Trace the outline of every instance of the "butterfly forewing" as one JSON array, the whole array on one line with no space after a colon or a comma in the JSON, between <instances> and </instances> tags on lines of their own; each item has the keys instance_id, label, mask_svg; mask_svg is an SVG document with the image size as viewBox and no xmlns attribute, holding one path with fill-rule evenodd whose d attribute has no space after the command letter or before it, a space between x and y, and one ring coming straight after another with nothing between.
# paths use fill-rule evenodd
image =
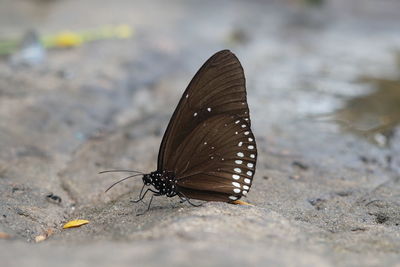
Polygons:
<instances>
[{"instance_id":1,"label":"butterfly forewing","mask_svg":"<svg viewBox=\"0 0 400 267\"><path fill-rule=\"evenodd\" d=\"M194 77L185 91L171 119L161 144L158 161L158 170L173 172L177 179L178 191L184 197L207 200L228 201L238 199L249 191L254 174L257 155L255 140L250 128L249 111L246 98L245 80L242 66L234 54L227 50L223 50L212 56L200 69Z\"/></svg>"},{"instance_id":2,"label":"butterfly forewing","mask_svg":"<svg viewBox=\"0 0 400 267\"><path fill-rule=\"evenodd\" d=\"M223 114L233 115L243 117L248 117L248 108L246 99L245 80L242 66L234 54L227 50L223 50L215 54L201 67L192 80L183 94L181 99L170 121L162 141L158 157L158 170L164 169L168 170L174 167L169 160L176 149L192 131L200 123L212 116Z\"/></svg>"}]
</instances>

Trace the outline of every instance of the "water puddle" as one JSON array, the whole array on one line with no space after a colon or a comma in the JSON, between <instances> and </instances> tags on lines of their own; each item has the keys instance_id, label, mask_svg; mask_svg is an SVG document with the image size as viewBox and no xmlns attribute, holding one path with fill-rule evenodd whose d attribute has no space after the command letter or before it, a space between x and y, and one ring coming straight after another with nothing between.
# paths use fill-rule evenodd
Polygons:
<instances>
[{"instance_id":1,"label":"water puddle","mask_svg":"<svg viewBox=\"0 0 400 267\"><path fill-rule=\"evenodd\" d=\"M390 145L390 140L393 134L394 128L400 124L400 78L396 80L382 79L376 78L364 77L360 79L360 83L366 83L375 89L370 94L353 98L347 101L342 108L336 111L334 115L335 119L339 124L343 130L351 132L381 146L386 146Z\"/></svg>"}]
</instances>

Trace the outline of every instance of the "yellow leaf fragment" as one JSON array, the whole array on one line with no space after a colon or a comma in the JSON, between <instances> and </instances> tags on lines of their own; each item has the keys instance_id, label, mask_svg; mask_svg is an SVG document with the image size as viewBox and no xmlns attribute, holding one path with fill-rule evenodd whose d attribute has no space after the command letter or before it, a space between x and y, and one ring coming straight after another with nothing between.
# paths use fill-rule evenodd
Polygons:
<instances>
[{"instance_id":1,"label":"yellow leaf fragment","mask_svg":"<svg viewBox=\"0 0 400 267\"><path fill-rule=\"evenodd\" d=\"M35 242L38 243L43 241L47 239L48 238L44 235L39 235L35 237Z\"/></svg>"},{"instance_id":2,"label":"yellow leaf fragment","mask_svg":"<svg viewBox=\"0 0 400 267\"><path fill-rule=\"evenodd\" d=\"M115 36L119 38L124 38L122 39L130 38L133 34L133 29L128 25L125 24L117 26L114 28L115 34Z\"/></svg>"},{"instance_id":3,"label":"yellow leaf fragment","mask_svg":"<svg viewBox=\"0 0 400 267\"><path fill-rule=\"evenodd\" d=\"M236 201L232 201L231 203L237 205L242 205L255 206L252 204L248 203L244 201L238 200L234 200Z\"/></svg>"},{"instance_id":4,"label":"yellow leaf fragment","mask_svg":"<svg viewBox=\"0 0 400 267\"><path fill-rule=\"evenodd\" d=\"M59 34L54 38L55 45L59 47L72 47L81 45L83 42L82 35L81 37L78 33L70 32L66 31Z\"/></svg>"},{"instance_id":5,"label":"yellow leaf fragment","mask_svg":"<svg viewBox=\"0 0 400 267\"><path fill-rule=\"evenodd\" d=\"M87 220L77 219L79 220L74 220L70 221L63 225L63 229L71 228L76 227L78 227L86 224L90 222Z\"/></svg>"},{"instance_id":6,"label":"yellow leaf fragment","mask_svg":"<svg viewBox=\"0 0 400 267\"><path fill-rule=\"evenodd\" d=\"M35 242L37 243L41 242L45 240L54 233L53 229L50 228L48 229L42 234L35 237Z\"/></svg>"},{"instance_id":7,"label":"yellow leaf fragment","mask_svg":"<svg viewBox=\"0 0 400 267\"><path fill-rule=\"evenodd\" d=\"M4 232L0 232L0 239L8 239L12 237L8 234Z\"/></svg>"}]
</instances>

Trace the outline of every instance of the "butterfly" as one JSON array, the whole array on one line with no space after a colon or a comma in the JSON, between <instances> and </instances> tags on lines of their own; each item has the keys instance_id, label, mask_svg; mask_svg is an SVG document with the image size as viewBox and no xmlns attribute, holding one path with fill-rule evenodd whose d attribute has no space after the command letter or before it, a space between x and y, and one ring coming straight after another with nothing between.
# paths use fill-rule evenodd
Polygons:
<instances>
[{"instance_id":1,"label":"butterfly","mask_svg":"<svg viewBox=\"0 0 400 267\"><path fill-rule=\"evenodd\" d=\"M249 192L255 172L257 156L256 140L251 130L250 116L246 96L245 78L243 69L237 57L228 50L223 50L216 53L207 60L195 75L184 92L169 122L160 146L156 171L146 174L134 171L134 175L129 176L111 185L107 190L123 180L140 175L142 175L143 185L139 197L135 202L141 201L148 192L152 193L148 209L154 196L180 197L182 201L186 201L195 206L190 200L194 199L208 201L215 201L230 202L238 200ZM120 171L118 169L104 172Z\"/></svg>"}]
</instances>

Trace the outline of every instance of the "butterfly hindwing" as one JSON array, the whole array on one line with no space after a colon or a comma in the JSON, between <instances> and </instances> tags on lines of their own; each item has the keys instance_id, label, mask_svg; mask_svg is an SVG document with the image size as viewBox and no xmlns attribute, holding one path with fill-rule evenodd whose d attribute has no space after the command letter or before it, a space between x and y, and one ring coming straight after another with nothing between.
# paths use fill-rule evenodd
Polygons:
<instances>
[{"instance_id":1,"label":"butterfly hindwing","mask_svg":"<svg viewBox=\"0 0 400 267\"><path fill-rule=\"evenodd\" d=\"M178 188L187 193L186 197L193 198L198 198L197 195L205 191L212 192L214 197L220 198L224 201L235 200L248 193L251 186L256 166L257 150L255 140L249 126L244 119L220 115L211 118L200 125L186 139L177 150L174 159L176 176ZM184 158L181 152L188 149L195 152Z\"/></svg>"}]
</instances>

